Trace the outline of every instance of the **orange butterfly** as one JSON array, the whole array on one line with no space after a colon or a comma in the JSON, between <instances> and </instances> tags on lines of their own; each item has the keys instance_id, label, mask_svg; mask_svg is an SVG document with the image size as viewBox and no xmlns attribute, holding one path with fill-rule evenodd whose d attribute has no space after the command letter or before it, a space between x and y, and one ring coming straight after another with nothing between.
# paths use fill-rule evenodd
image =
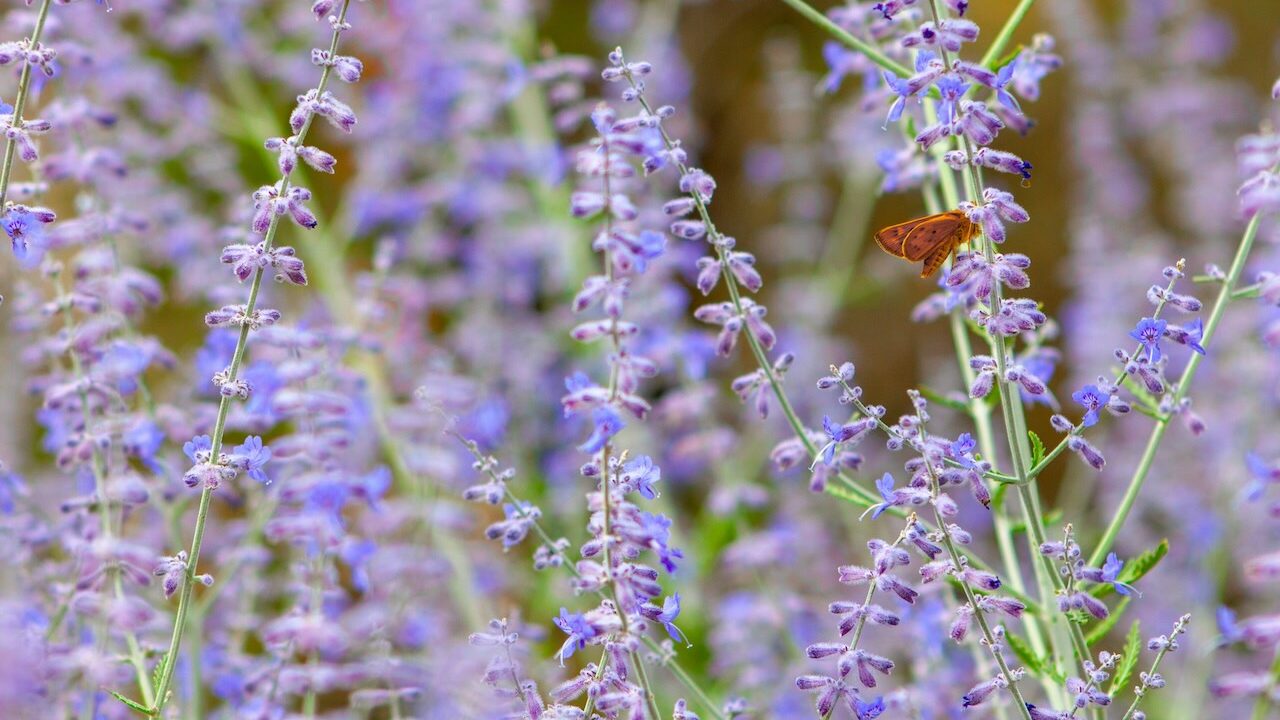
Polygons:
<instances>
[{"instance_id":1,"label":"orange butterfly","mask_svg":"<svg viewBox=\"0 0 1280 720\"><path fill-rule=\"evenodd\" d=\"M979 233L979 226L968 219L965 212L958 209L915 219L885 228L876 233L874 237L879 246L889 254L913 262L924 261L920 277L927 278L934 274L958 246L968 242Z\"/></svg>"}]
</instances>

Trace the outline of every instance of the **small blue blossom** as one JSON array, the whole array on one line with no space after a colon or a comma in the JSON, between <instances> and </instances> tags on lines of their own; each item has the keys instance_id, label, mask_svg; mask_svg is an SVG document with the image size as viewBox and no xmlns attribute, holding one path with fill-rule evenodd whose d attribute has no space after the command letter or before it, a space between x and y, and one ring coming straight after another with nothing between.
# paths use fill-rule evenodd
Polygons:
<instances>
[{"instance_id":1,"label":"small blue blossom","mask_svg":"<svg viewBox=\"0 0 1280 720\"><path fill-rule=\"evenodd\" d=\"M669 545L670 528L672 524L672 520L660 514L639 513L640 523L639 534L647 540L647 544L658 556L660 562L668 573L675 573L678 561L684 558L682 550Z\"/></svg>"},{"instance_id":2,"label":"small blue blossom","mask_svg":"<svg viewBox=\"0 0 1280 720\"><path fill-rule=\"evenodd\" d=\"M1238 625L1236 613L1226 606L1220 606L1216 612L1216 621L1221 638L1220 643L1224 645L1234 643L1243 639L1244 635L1243 629Z\"/></svg>"},{"instance_id":3,"label":"small blue blossom","mask_svg":"<svg viewBox=\"0 0 1280 720\"><path fill-rule=\"evenodd\" d=\"M1120 595L1127 596L1138 591L1132 586L1118 580L1119 575L1123 568L1125 563L1119 559L1115 552L1108 554L1105 562L1102 568L1102 577L1103 581L1111 585Z\"/></svg>"},{"instance_id":4,"label":"small blue blossom","mask_svg":"<svg viewBox=\"0 0 1280 720\"><path fill-rule=\"evenodd\" d=\"M612 437L622 430L625 424L620 415L610 407L599 407L593 413L593 430L590 436L577 448L582 452L590 454L599 452Z\"/></svg>"},{"instance_id":5,"label":"small blue blossom","mask_svg":"<svg viewBox=\"0 0 1280 720\"><path fill-rule=\"evenodd\" d=\"M143 420L136 423L122 434L122 447L126 454L137 459L150 470L159 475L164 469L155 457L163 444L165 435L159 426L149 420Z\"/></svg>"},{"instance_id":6,"label":"small blue blossom","mask_svg":"<svg viewBox=\"0 0 1280 720\"><path fill-rule=\"evenodd\" d=\"M661 623L671 638L689 645L687 637L674 623L681 611L680 598L679 593L675 593L665 599L661 611L652 614L652 619Z\"/></svg>"},{"instance_id":7,"label":"small blue blossom","mask_svg":"<svg viewBox=\"0 0 1280 720\"><path fill-rule=\"evenodd\" d=\"M661 480L661 469L653 463L649 456L642 456L625 464L623 468L625 474L624 479L633 483L636 489L644 498L652 500L659 494L652 484Z\"/></svg>"},{"instance_id":8,"label":"small blue blossom","mask_svg":"<svg viewBox=\"0 0 1280 720\"><path fill-rule=\"evenodd\" d=\"M1255 453L1250 452L1246 456L1246 464L1251 478L1244 490L1246 499L1251 502L1255 501L1261 498L1269 484L1280 482L1280 466L1266 462L1263 458Z\"/></svg>"},{"instance_id":9,"label":"small blue blossom","mask_svg":"<svg viewBox=\"0 0 1280 720\"><path fill-rule=\"evenodd\" d=\"M877 696L869 701L865 701L858 697L854 699L855 705L855 712L858 720L872 720L881 716L886 711L886 706L882 696Z\"/></svg>"},{"instance_id":10,"label":"small blue blossom","mask_svg":"<svg viewBox=\"0 0 1280 720\"><path fill-rule=\"evenodd\" d=\"M15 507L16 499L27 494L27 488L21 476L8 470L0 463L0 514L7 515L13 514Z\"/></svg>"},{"instance_id":11,"label":"small blue blossom","mask_svg":"<svg viewBox=\"0 0 1280 720\"><path fill-rule=\"evenodd\" d=\"M1100 409L1104 407L1111 398L1111 393L1101 390L1096 384L1087 384L1080 390L1072 394L1072 399L1085 408L1086 412L1083 418L1083 427L1091 427L1098 422Z\"/></svg>"},{"instance_id":12,"label":"small blue blossom","mask_svg":"<svg viewBox=\"0 0 1280 720\"><path fill-rule=\"evenodd\" d=\"M856 71L861 56L858 52L850 49L840 43L833 41L828 41L823 46L822 53L829 70L822 80L821 87L824 94L831 94L836 92L842 83L844 78Z\"/></svg>"},{"instance_id":13,"label":"small blue blossom","mask_svg":"<svg viewBox=\"0 0 1280 720\"><path fill-rule=\"evenodd\" d=\"M200 435L183 444L183 452L192 463L201 462L196 456L200 453L207 453L211 450L212 446L211 438L207 435Z\"/></svg>"},{"instance_id":14,"label":"small blue blossom","mask_svg":"<svg viewBox=\"0 0 1280 720\"><path fill-rule=\"evenodd\" d=\"M848 424L840 424L834 421L828 416L823 416L823 423L824 431L829 439L828 443L821 448L818 459L824 464L829 466L833 463L838 446L853 439L869 427L866 422L860 421ZM817 464L817 459L811 464L810 469Z\"/></svg>"},{"instance_id":15,"label":"small blue blossom","mask_svg":"<svg viewBox=\"0 0 1280 720\"><path fill-rule=\"evenodd\" d=\"M1131 338L1140 342L1148 354L1148 359L1152 362L1158 362L1162 356L1160 342L1164 335L1168 323L1163 319L1143 318L1129 334Z\"/></svg>"},{"instance_id":16,"label":"small blue blossom","mask_svg":"<svg viewBox=\"0 0 1280 720\"><path fill-rule=\"evenodd\" d=\"M997 81L995 87L998 101L1010 110L1021 113L1021 109L1017 99L1004 88L1014 79L1014 75L1017 68L1017 60L1002 67L997 74Z\"/></svg>"},{"instance_id":17,"label":"small blue blossom","mask_svg":"<svg viewBox=\"0 0 1280 720\"><path fill-rule=\"evenodd\" d=\"M912 90L908 80L887 72L882 72L885 81L895 98L891 106L885 121L884 127L891 123L895 123L899 121L906 106L907 98L911 96Z\"/></svg>"},{"instance_id":18,"label":"small blue blossom","mask_svg":"<svg viewBox=\"0 0 1280 720\"><path fill-rule=\"evenodd\" d=\"M894 505L897 498L894 488L895 481L891 474L886 472L875 484L883 500L883 502L870 508L872 519L876 519L887 510Z\"/></svg>"},{"instance_id":19,"label":"small blue blossom","mask_svg":"<svg viewBox=\"0 0 1280 720\"><path fill-rule=\"evenodd\" d=\"M232 458L232 462L243 469L249 477L263 484L269 484L270 480L263 469L272 456L270 448L264 446L260 436L249 436L245 442L234 449Z\"/></svg>"},{"instance_id":20,"label":"small blue blossom","mask_svg":"<svg viewBox=\"0 0 1280 720\"><path fill-rule=\"evenodd\" d=\"M23 209L12 209L6 213L0 221L11 240L12 250L21 267L28 269L36 268L42 260L47 248L47 239L41 223L35 214Z\"/></svg>"},{"instance_id":21,"label":"small blue blossom","mask_svg":"<svg viewBox=\"0 0 1280 720\"><path fill-rule=\"evenodd\" d=\"M376 543L371 540L362 539L349 542L342 548L341 557L350 570L352 588L363 594L370 589L370 580L367 566L369 561L378 550Z\"/></svg>"},{"instance_id":22,"label":"small blue blossom","mask_svg":"<svg viewBox=\"0 0 1280 720\"><path fill-rule=\"evenodd\" d=\"M948 452L949 456L961 464L964 468L973 468L976 464L972 454L978 445L970 433L962 433L958 438L949 445ZM892 483L890 482L890 488L892 488Z\"/></svg>"},{"instance_id":23,"label":"small blue blossom","mask_svg":"<svg viewBox=\"0 0 1280 720\"><path fill-rule=\"evenodd\" d=\"M587 619L582 613L570 613L567 609L562 607L559 617L552 619L556 626L569 636L556 654L562 664L577 651L585 648L588 642L599 635L599 631Z\"/></svg>"},{"instance_id":24,"label":"small blue blossom","mask_svg":"<svg viewBox=\"0 0 1280 720\"><path fill-rule=\"evenodd\" d=\"M935 84L941 95L942 100L938 110L940 122L948 124L954 121L957 102L963 97L970 87L971 83L966 82L956 75L948 74L938 78Z\"/></svg>"}]
</instances>

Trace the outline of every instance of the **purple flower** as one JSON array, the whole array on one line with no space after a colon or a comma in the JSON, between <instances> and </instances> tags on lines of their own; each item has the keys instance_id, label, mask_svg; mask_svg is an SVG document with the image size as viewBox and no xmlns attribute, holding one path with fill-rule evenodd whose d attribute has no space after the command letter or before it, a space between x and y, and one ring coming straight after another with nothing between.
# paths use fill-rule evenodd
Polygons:
<instances>
[{"instance_id":1,"label":"purple flower","mask_svg":"<svg viewBox=\"0 0 1280 720\"><path fill-rule=\"evenodd\" d=\"M1111 393L1101 390L1097 385L1087 384L1080 390L1072 394L1072 400L1083 406L1086 412L1082 420L1084 427L1090 427L1096 424L1099 418L1099 410L1107 404L1111 397Z\"/></svg>"},{"instance_id":2,"label":"purple flower","mask_svg":"<svg viewBox=\"0 0 1280 720\"><path fill-rule=\"evenodd\" d=\"M602 406L595 409L592 415L593 426L592 433L578 448L582 452L590 454L601 451L607 442L624 427L625 423L621 417L612 407Z\"/></svg>"},{"instance_id":3,"label":"purple flower","mask_svg":"<svg viewBox=\"0 0 1280 720\"><path fill-rule=\"evenodd\" d=\"M1163 319L1143 318L1129 334L1130 337L1140 342L1147 352L1149 361L1153 363L1159 361L1162 356L1160 342L1163 337L1168 324Z\"/></svg>"},{"instance_id":4,"label":"purple flower","mask_svg":"<svg viewBox=\"0 0 1280 720\"><path fill-rule=\"evenodd\" d=\"M559 617L552 619L556 626L569 636L556 654L563 667L565 661L577 651L585 648L589 641L600 635L600 629L590 622L585 615L577 613L569 613L567 609L562 607Z\"/></svg>"},{"instance_id":5,"label":"purple flower","mask_svg":"<svg viewBox=\"0 0 1280 720\"><path fill-rule=\"evenodd\" d=\"M647 617L662 624L664 628L672 639L681 642L688 644L688 640L685 635L674 623L681 611L679 592L674 594L664 599L663 605L661 609L650 603L641 606L641 612Z\"/></svg>"},{"instance_id":6,"label":"purple flower","mask_svg":"<svg viewBox=\"0 0 1280 720\"><path fill-rule=\"evenodd\" d=\"M891 123L895 123L899 121L906 106L907 98L913 94L913 89L909 81L887 72L883 72L882 75L885 82L896 99L891 105L884 124L886 126Z\"/></svg>"},{"instance_id":7,"label":"purple flower","mask_svg":"<svg viewBox=\"0 0 1280 720\"><path fill-rule=\"evenodd\" d=\"M6 234L10 237L13 254L22 268L31 269L39 265L43 258L47 247L47 239L40 221L36 215L26 210L15 208L5 213L2 221Z\"/></svg>"},{"instance_id":8,"label":"purple flower","mask_svg":"<svg viewBox=\"0 0 1280 720\"><path fill-rule=\"evenodd\" d=\"M251 478L265 485L271 482L263 469L272 456L271 450L263 444L261 437L250 436L240 445L234 448L231 458L231 463L241 469Z\"/></svg>"},{"instance_id":9,"label":"purple flower","mask_svg":"<svg viewBox=\"0 0 1280 720\"><path fill-rule=\"evenodd\" d=\"M624 472L621 480L634 486L641 496L651 500L656 498L658 493L652 484L661 480L661 469L655 465L649 456L642 456L625 464L623 468Z\"/></svg>"},{"instance_id":10,"label":"purple flower","mask_svg":"<svg viewBox=\"0 0 1280 720\"><path fill-rule=\"evenodd\" d=\"M1180 344L1185 345L1194 351L1202 355L1206 355L1206 349L1200 344L1204 334L1203 321L1197 317L1189 326L1183 326L1168 324L1165 330L1165 335L1171 340Z\"/></svg>"},{"instance_id":11,"label":"purple flower","mask_svg":"<svg viewBox=\"0 0 1280 720\"><path fill-rule=\"evenodd\" d=\"M1246 499L1252 502L1261 498L1269 484L1280 482L1280 465L1268 463L1255 453L1251 452L1246 455L1246 462L1251 478L1244 491Z\"/></svg>"},{"instance_id":12,"label":"purple flower","mask_svg":"<svg viewBox=\"0 0 1280 720\"><path fill-rule=\"evenodd\" d=\"M865 419L846 424L838 424L828 416L823 416L823 423L824 431L830 441L819 451L819 458L824 464L829 465L833 463L836 451L839 445L850 441L870 429L870 422Z\"/></svg>"},{"instance_id":13,"label":"purple flower","mask_svg":"<svg viewBox=\"0 0 1280 720\"><path fill-rule=\"evenodd\" d=\"M207 435L200 435L183 444L183 452L193 463L206 462L209 458L208 454L212 447L211 438Z\"/></svg>"},{"instance_id":14,"label":"purple flower","mask_svg":"<svg viewBox=\"0 0 1280 720\"><path fill-rule=\"evenodd\" d=\"M1116 553L1112 552L1107 555L1106 560L1102 568L1102 581L1111 585L1121 595L1127 596L1134 592L1136 592L1132 586L1126 583L1119 581L1118 577L1125 563L1119 559Z\"/></svg>"}]
</instances>

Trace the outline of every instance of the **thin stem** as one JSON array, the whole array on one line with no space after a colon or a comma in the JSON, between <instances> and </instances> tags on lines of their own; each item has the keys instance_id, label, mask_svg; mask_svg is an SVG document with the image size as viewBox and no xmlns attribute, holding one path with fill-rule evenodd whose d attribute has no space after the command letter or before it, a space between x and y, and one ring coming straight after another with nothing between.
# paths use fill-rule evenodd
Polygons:
<instances>
[{"instance_id":1,"label":"thin stem","mask_svg":"<svg viewBox=\"0 0 1280 720\"><path fill-rule=\"evenodd\" d=\"M911 70L891 59L874 46L850 34L823 14L802 0L781 0L786 4L812 22L825 30L835 38L849 47L862 53L871 61L885 70L899 77L908 77L913 74Z\"/></svg>"},{"instance_id":2,"label":"thin stem","mask_svg":"<svg viewBox=\"0 0 1280 720\"><path fill-rule=\"evenodd\" d=\"M1129 515L1154 462L1155 456L1172 417L1166 415L1156 421L1134 473L1130 479L1124 495L1104 533L1089 560L1090 565L1097 566L1110 550ZM1219 292L1204 328L1201 344L1205 349L1209 347L1227 307L1230 303L1233 290L1242 274L1259 230L1261 215L1257 213L1249 222L1243 234L1230 268L1220 287ZM1172 395L1170 407L1177 408L1180 402L1186 395L1204 356L1193 353Z\"/></svg>"},{"instance_id":3,"label":"thin stem","mask_svg":"<svg viewBox=\"0 0 1280 720\"><path fill-rule=\"evenodd\" d=\"M94 483L95 502L99 517L102 537L109 541L114 537L111 503L107 494L108 459L105 455L105 449L94 442L91 457L91 470ZM123 634L128 650L128 660L134 671L135 678L144 702L149 707L154 701L150 680L145 661L145 657L136 635L132 630L124 629ZM74 347L68 346L67 351L71 366L71 373L81 387L79 394L81 417L85 433L89 433L92 424L91 403L89 399L87 386L83 381L88 378L81 359ZM60 273L56 278L55 286L59 302L62 306L63 330L67 337L75 337L76 321L72 304L63 301L66 296L66 290ZM122 602L126 597L119 567L113 567L106 571L106 580L116 598ZM107 629L103 628L102 636L108 636ZM59 613L65 613L65 608L59 608Z\"/></svg>"},{"instance_id":4,"label":"thin stem","mask_svg":"<svg viewBox=\"0 0 1280 720\"><path fill-rule=\"evenodd\" d=\"M876 590L876 584L875 580L868 580L867 589L864 595L862 606L864 610L859 616L853 632L853 636L848 646L850 653L857 650L869 615L865 610L870 603ZM906 538L908 528L917 521L916 513L911 513L908 517L907 525L899 534L890 547L895 547L901 544ZM822 716L822 720L829 720L838 708L838 703Z\"/></svg>"},{"instance_id":5,"label":"thin stem","mask_svg":"<svg viewBox=\"0 0 1280 720\"><path fill-rule=\"evenodd\" d=\"M962 581L959 584L975 619L1007 685L1007 690L1013 695L1016 706L1025 720L1032 720L1027 704L1017 686L1015 677L1005 660L1002 653L997 650L999 646L982 610L978 606L974 592L968 584ZM950 531L936 504L932 503L935 519L954 569L958 573L963 571L964 564L952 538ZM921 446L921 457L924 462L929 478L931 495L936 499L940 492L940 488L936 471L924 450L925 436L923 417L916 413L919 420L919 439Z\"/></svg>"},{"instance_id":6,"label":"thin stem","mask_svg":"<svg viewBox=\"0 0 1280 720\"><path fill-rule=\"evenodd\" d=\"M156 692L156 700L152 715L160 716L167 702L188 613L213 492L213 488L206 485L201 492L187 568L182 580L178 608L167 654L163 658L163 671ZM227 418L230 410L231 396L222 395L212 434L210 454L213 462L217 462L222 450ZM235 382L245 354L250 327L246 324L241 326L236 346L227 375L230 382ZM245 314L251 316L255 309L266 267L259 266L254 275L247 300ZM340 36L345 26L345 20L351 0L343 0L330 41L330 56L336 54ZM282 215L273 212L263 243L265 251L271 248L279 228ZM333 66L325 65L316 89L318 95L324 94ZM315 117L314 111L308 117L296 135L298 145L302 145ZM289 189L291 173L283 173L279 184L278 195L283 198Z\"/></svg>"},{"instance_id":7,"label":"thin stem","mask_svg":"<svg viewBox=\"0 0 1280 720\"><path fill-rule=\"evenodd\" d=\"M1021 0L1015 8L980 61L980 65L990 69L1000 58L1013 35L1036 0Z\"/></svg>"},{"instance_id":8,"label":"thin stem","mask_svg":"<svg viewBox=\"0 0 1280 720\"><path fill-rule=\"evenodd\" d=\"M525 513L523 500L514 494L493 468L477 444L454 430L448 430L447 433L459 440L481 466L490 480L503 486L505 494L511 503L530 524L536 534L550 550L554 552L564 560L561 564L573 577L581 579L581 575L574 564L556 549L555 541L535 516ZM717 705L695 679L673 658L664 658L662 663L679 681L703 703L704 708L717 720L727 720ZM645 635L642 640L656 655L663 656L661 645ZM602 591L596 589L595 594L603 600L606 596ZM601 665L606 658L602 657Z\"/></svg>"},{"instance_id":9,"label":"thin stem","mask_svg":"<svg viewBox=\"0 0 1280 720\"><path fill-rule=\"evenodd\" d=\"M1035 480L1028 475L1030 453L1024 411L1018 386L1006 378L1009 349L1004 336L997 332L987 332L997 367L997 385L1009 451L1023 511L1030 554L1041 559L1040 563L1033 562L1041 602L1048 603L1057 590L1061 590L1061 579L1054 571L1052 561L1039 553L1038 548L1046 541L1038 490L1032 484ZM1090 659L1082 631L1073 623L1066 623L1069 642L1081 667ZM1055 613L1048 613L1043 617L1048 623L1055 655L1064 656L1066 651L1061 640L1062 620ZM967 165L963 172L972 202L982 203L983 190L975 171ZM993 283L989 301L992 314L998 311L1002 303L1002 284L998 281ZM994 243L983 234L981 246L987 263L994 264ZM958 138L960 148L969 158L974 156L968 137L961 134ZM928 0L936 24L942 23L937 0ZM951 59L947 49L939 47L945 66L951 67Z\"/></svg>"},{"instance_id":10,"label":"thin stem","mask_svg":"<svg viewBox=\"0 0 1280 720\"><path fill-rule=\"evenodd\" d=\"M20 129L24 124L23 114L30 92L32 69L32 64L24 59L20 79L11 117L10 127ZM3 163L0 167L0 212L3 212L8 194L16 149L16 138L10 137L6 140ZM42 0L36 19L32 34L28 40L27 49L31 49L40 42L49 12L53 0Z\"/></svg>"},{"instance_id":11,"label":"thin stem","mask_svg":"<svg viewBox=\"0 0 1280 720\"><path fill-rule=\"evenodd\" d=\"M1166 654L1177 648L1177 638L1184 632L1191 616L1188 614L1181 617L1175 624L1170 634L1165 637L1166 642L1161 645L1149 669L1140 683L1135 689L1135 697L1120 720L1132 720L1141 702L1153 687L1150 683ZM1267 706L1263 705L1263 714L1258 714L1258 707L1255 705L1253 720L1263 720ZM1278 649L1276 670L1280 671L1280 651ZM1112 687L1113 692L1119 688Z\"/></svg>"},{"instance_id":12,"label":"thin stem","mask_svg":"<svg viewBox=\"0 0 1280 720\"><path fill-rule=\"evenodd\" d=\"M993 499L991 508L994 533L1004 572L1007 576L1012 590L1025 596L1027 586L1017 554L1010 521L1004 510L1004 494L999 492ZM949 315L949 324L959 368L965 388L972 387L975 380L975 373L970 362L973 356L972 346L962 306L958 305ZM991 419L991 410L984 398L969 398L969 408L983 457L992 463L996 463L997 453ZM1042 656L1047 654L1048 647L1042 618L1038 617L1025 624L1028 639L1033 651ZM950 208L959 207L960 200L953 173L943 172L939 174L941 190ZM1039 679L1050 696L1060 691L1051 678L1043 677ZM934 103L925 103L926 121L937 122L937 109ZM926 206L930 213L942 212L944 208L938 207L937 198L926 196ZM940 144L932 150L940 162L946 148Z\"/></svg>"}]
</instances>

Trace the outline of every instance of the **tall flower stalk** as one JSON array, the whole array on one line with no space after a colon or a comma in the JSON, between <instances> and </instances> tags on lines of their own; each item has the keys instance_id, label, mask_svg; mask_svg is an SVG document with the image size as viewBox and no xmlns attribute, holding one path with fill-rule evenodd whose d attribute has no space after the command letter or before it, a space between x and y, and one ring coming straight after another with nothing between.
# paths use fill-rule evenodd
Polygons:
<instances>
[{"instance_id":1,"label":"tall flower stalk","mask_svg":"<svg viewBox=\"0 0 1280 720\"><path fill-rule=\"evenodd\" d=\"M22 159L28 163L35 159L35 151L29 135L30 130L24 117L31 91L35 68L48 75L53 76L53 63L57 52L41 44L53 0L40 0L31 35L17 43L6 43L0 53L0 66L22 61L17 92L6 124L5 143L3 160L0 164L0 210L4 209L9 196L12 173L15 166L14 160L20 149Z\"/></svg>"},{"instance_id":2,"label":"tall flower stalk","mask_svg":"<svg viewBox=\"0 0 1280 720\"><path fill-rule=\"evenodd\" d=\"M188 615L213 494L220 482L239 474L238 464L249 468L262 461L261 456L224 454L224 439L228 415L234 400L247 398L252 389L239 377L252 329L262 326L264 314L258 307L259 294L268 268L273 268L281 278L295 284L306 284L306 275L291 248L277 248L274 243L282 221L287 215L305 229L316 226L316 219L304 205L311 194L291 182L299 158L324 171L332 172L332 156L303 144L317 115L349 133L357 120L351 111L327 90L339 61L337 52L341 36L350 26L346 20L351 0L344 0L340 3L316 2L317 14L331 25L332 32L327 53L318 58L322 68L318 85L302 96L290 117L291 137L281 141L268 141L281 155L281 178L273 185L264 187L254 194L256 211L252 231L263 238L257 244L230 246L223 251L222 262L231 263L241 281L251 278L246 304L230 313L240 329L229 367L214 380L222 393L213 429L202 455L193 455L199 464L187 474L202 485L190 549L180 561L183 567L177 591L178 605L167 652L161 657L152 715L160 715L167 704Z\"/></svg>"}]
</instances>

